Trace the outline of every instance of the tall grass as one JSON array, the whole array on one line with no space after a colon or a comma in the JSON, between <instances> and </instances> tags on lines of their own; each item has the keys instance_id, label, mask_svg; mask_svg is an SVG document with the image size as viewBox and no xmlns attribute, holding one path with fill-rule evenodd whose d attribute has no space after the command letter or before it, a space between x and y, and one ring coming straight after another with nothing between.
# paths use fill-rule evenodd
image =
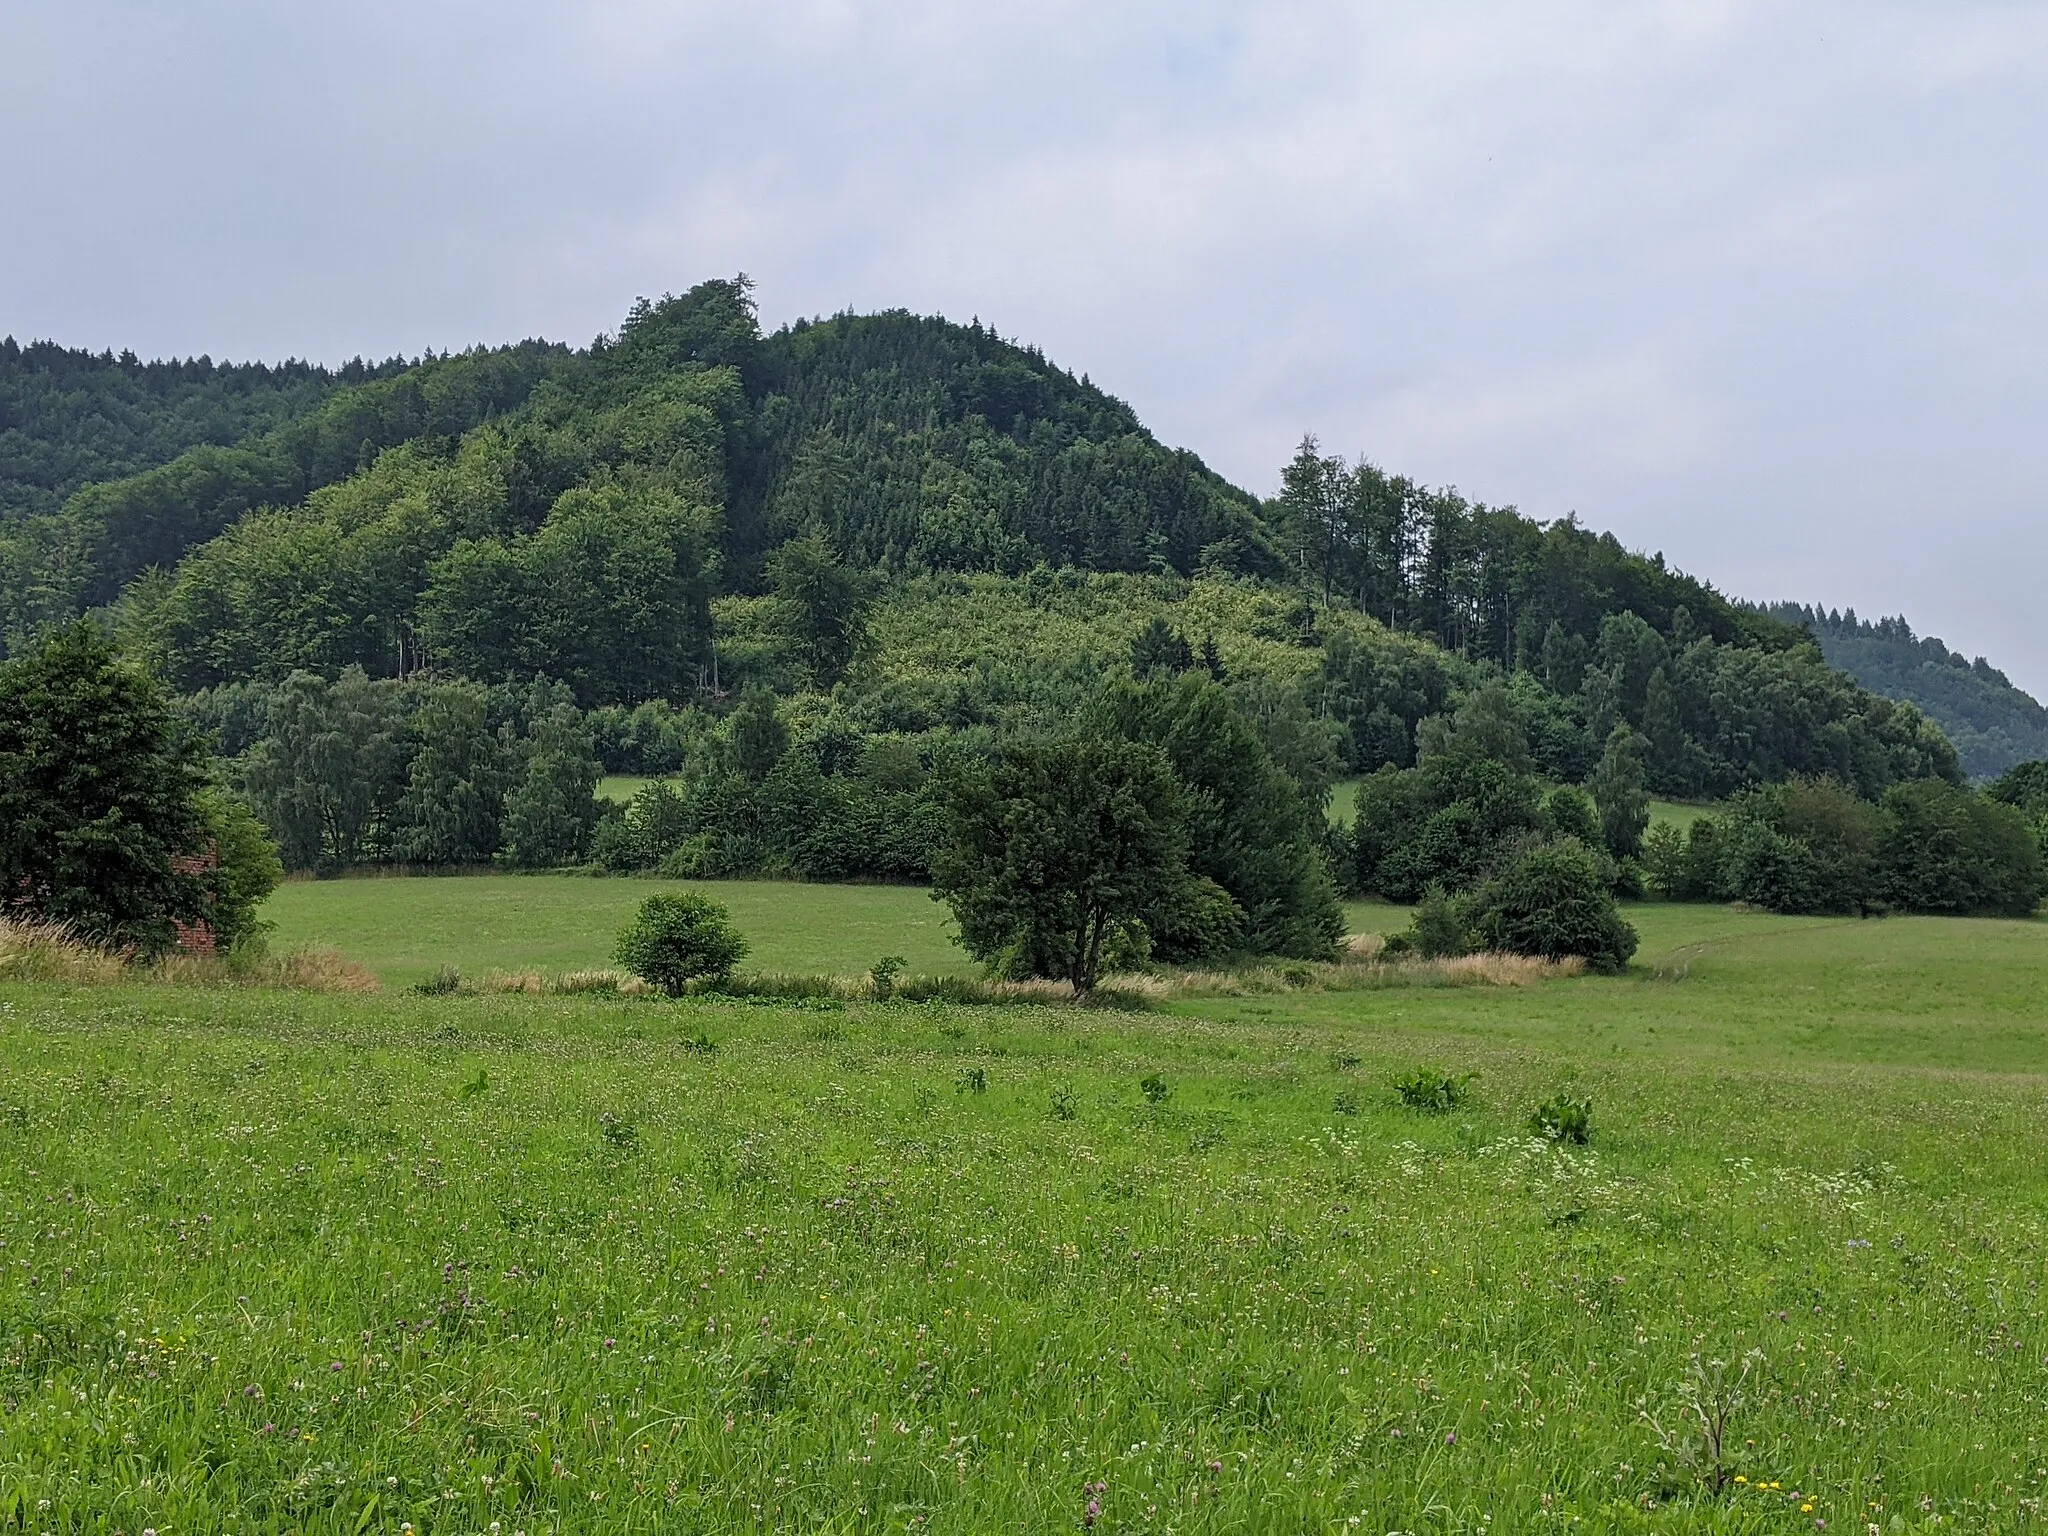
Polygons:
<instances>
[{"instance_id":1,"label":"tall grass","mask_svg":"<svg viewBox=\"0 0 2048 1536\"><path fill-rule=\"evenodd\" d=\"M95 985L150 983L194 987L243 986L326 993L374 993L382 989L377 976L330 948L305 948L274 955L257 949L225 955L202 956L173 952L149 961L94 945L63 924L0 917L0 981L27 981Z\"/></svg>"}]
</instances>

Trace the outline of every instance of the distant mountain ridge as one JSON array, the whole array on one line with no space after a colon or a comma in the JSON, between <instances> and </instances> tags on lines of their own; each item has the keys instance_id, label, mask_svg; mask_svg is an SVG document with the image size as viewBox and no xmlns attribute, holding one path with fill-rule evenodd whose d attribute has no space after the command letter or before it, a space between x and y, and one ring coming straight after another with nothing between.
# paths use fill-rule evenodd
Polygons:
<instances>
[{"instance_id":1,"label":"distant mountain ridge","mask_svg":"<svg viewBox=\"0 0 2048 1536\"><path fill-rule=\"evenodd\" d=\"M1806 628L1821 647L1827 661L1875 693L1914 704L1941 726L1957 749L1966 774L1974 780L1992 780L2019 763L2048 758L2048 710L1981 656L1971 660L1949 649L1940 638L1918 636L1903 616L1884 617L1874 622L1860 619L1853 608L1839 611L1793 603L1777 603L1759 609L1770 616Z\"/></svg>"}]
</instances>

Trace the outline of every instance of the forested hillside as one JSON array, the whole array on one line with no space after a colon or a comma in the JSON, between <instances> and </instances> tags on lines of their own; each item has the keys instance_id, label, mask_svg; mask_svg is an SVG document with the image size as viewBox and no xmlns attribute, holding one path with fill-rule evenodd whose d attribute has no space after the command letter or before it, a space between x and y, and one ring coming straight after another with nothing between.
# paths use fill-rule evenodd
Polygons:
<instances>
[{"instance_id":1,"label":"forested hillside","mask_svg":"<svg viewBox=\"0 0 2048 1536\"><path fill-rule=\"evenodd\" d=\"M1864 622L1852 609L1842 612L1787 603L1764 609L1771 617L1804 627L1817 639L1828 661L1873 691L1915 704L1939 725L1955 745L1966 774L1973 780L1989 780L2024 762L2048 758L2048 709L2011 683L2007 676L1981 656L1973 661L1949 650L1939 638L1917 636L1903 616Z\"/></svg>"},{"instance_id":2,"label":"forested hillside","mask_svg":"<svg viewBox=\"0 0 2048 1536\"><path fill-rule=\"evenodd\" d=\"M287 423L313 411L338 388L396 375L410 366L400 359L370 366L359 360L335 370L294 360L279 364L216 364L208 357L142 363L132 352L95 354L39 341L23 347L11 336L0 341L0 522L56 512L71 495L89 483L120 480L167 462L196 445L228 446Z\"/></svg>"},{"instance_id":3,"label":"forested hillside","mask_svg":"<svg viewBox=\"0 0 2048 1536\"><path fill-rule=\"evenodd\" d=\"M1953 748L1922 716L1831 669L1801 630L1569 521L1547 525L1304 446L1265 503L1150 436L1125 404L985 328L895 313L796 324L762 336L744 278L634 308L617 333L580 352L534 343L443 358L337 389L304 416L228 447L206 446L0 530L0 590L11 644L52 620L91 609L186 697L298 863L606 860L625 868L683 858L689 868L922 877L930 857L936 777L1099 714L1103 680L1206 675L1223 689L1312 805L1341 773L1406 772L1429 752L1428 729L1479 697L1505 752L1554 781L1582 781L1620 750L1654 791L1707 798L1796 776L1829 776L1871 800L1904 780L1960 776ZM581 785L599 770L685 774L680 803L645 807L607 834Z\"/></svg>"}]
</instances>

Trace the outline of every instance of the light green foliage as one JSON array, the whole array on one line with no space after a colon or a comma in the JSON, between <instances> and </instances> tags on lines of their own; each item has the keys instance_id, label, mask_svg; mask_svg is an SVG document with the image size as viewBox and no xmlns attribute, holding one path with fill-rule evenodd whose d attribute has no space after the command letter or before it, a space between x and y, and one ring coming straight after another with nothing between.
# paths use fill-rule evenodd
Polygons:
<instances>
[{"instance_id":1,"label":"light green foliage","mask_svg":"<svg viewBox=\"0 0 2048 1536\"><path fill-rule=\"evenodd\" d=\"M350 667L333 684L305 671L292 674L269 704L266 733L250 754L244 780L252 803L279 844L285 866L292 869L344 867L379 856L389 842L403 786L405 724L402 703L390 688L373 683L360 668Z\"/></svg>"},{"instance_id":2,"label":"light green foliage","mask_svg":"<svg viewBox=\"0 0 2048 1536\"><path fill-rule=\"evenodd\" d=\"M1659 907L1644 914L1653 967L1686 977L1401 994L1216 999L1155 1016L857 1003L832 1014L758 1003L402 996L370 999L11 985L0 994L0 1274L3 1497L37 1529L384 1531L897 1529L910 1509L936 1530L1076 1529L1099 1481L1102 1529L1372 1529L1846 1531L2026 1530L2047 1337L2032 1296L2048 1250L2038 1133L2047 1032L2040 925L1908 919L1862 924ZM1723 1443L1728 1485L1659 1444L1712 1367L1757 1354ZM1387 1081L1420 1058L1482 1073L1486 1092L1446 1116L1419 1116L1357 1084ZM1592 1146L1552 1145L1527 1130L1528 1108L1559 1092L1599 1105ZM1148 1103L1142 1079L1171 1076L1171 1098Z\"/></svg>"},{"instance_id":3,"label":"light green foliage","mask_svg":"<svg viewBox=\"0 0 2048 1536\"><path fill-rule=\"evenodd\" d=\"M277 847L245 799L213 786L196 797L213 865L201 875L207 888L206 917L218 948L228 952L261 937L271 926L258 912L279 883L283 871Z\"/></svg>"},{"instance_id":4,"label":"light green foliage","mask_svg":"<svg viewBox=\"0 0 2048 1536\"><path fill-rule=\"evenodd\" d=\"M633 925L620 934L615 956L619 965L673 997L680 996L689 981L724 978L749 948L733 925L726 909L700 892L685 891L651 896L642 902Z\"/></svg>"}]
</instances>

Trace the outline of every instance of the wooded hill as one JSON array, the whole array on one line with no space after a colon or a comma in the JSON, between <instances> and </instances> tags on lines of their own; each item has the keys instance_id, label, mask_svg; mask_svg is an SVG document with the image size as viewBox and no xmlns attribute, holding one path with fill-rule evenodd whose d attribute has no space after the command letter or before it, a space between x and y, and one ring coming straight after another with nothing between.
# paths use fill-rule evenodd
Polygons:
<instances>
[{"instance_id":1,"label":"wooded hill","mask_svg":"<svg viewBox=\"0 0 2048 1536\"><path fill-rule=\"evenodd\" d=\"M295 673L391 680L462 676L490 686L558 681L579 710L696 709L717 729L739 685L772 689L798 729L1006 731L1064 717L1104 667L1175 666L1207 643L1221 674L1287 694L1351 772L1413 761L1417 726L1490 677L1505 677L1540 766L1560 779L1583 776L1618 723L1641 731L1655 787L1703 797L1797 773L1830 774L1872 796L1900 778L1958 773L1954 750L1922 718L1833 672L1796 627L1732 603L1708 585L1568 521L1547 525L1304 447L1267 504L1151 437L1122 402L982 327L894 313L801 323L762 336L743 278L636 307L617 333L580 352L536 342L448 357L332 389L296 418L230 446L199 446L136 476L79 488L60 509L0 525L0 623L14 644L41 623L96 609L182 691L274 689ZM913 679L891 637L920 633L928 665ZM1135 615L1157 620L1136 650Z\"/></svg>"},{"instance_id":2,"label":"wooded hill","mask_svg":"<svg viewBox=\"0 0 2048 1536\"><path fill-rule=\"evenodd\" d=\"M2025 762L2048 759L2048 710L1981 656L1972 660L1952 651L1938 638L1917 636L1903 616L1860 621L1854 610L1840 611L1787 603L1764 608L1767 615L1810 631L1829 662L1872 691L1915 704L1941 727L1956 747L1965 773L1973 780L1990 780Z\"/></svg>"}]
</instances>

